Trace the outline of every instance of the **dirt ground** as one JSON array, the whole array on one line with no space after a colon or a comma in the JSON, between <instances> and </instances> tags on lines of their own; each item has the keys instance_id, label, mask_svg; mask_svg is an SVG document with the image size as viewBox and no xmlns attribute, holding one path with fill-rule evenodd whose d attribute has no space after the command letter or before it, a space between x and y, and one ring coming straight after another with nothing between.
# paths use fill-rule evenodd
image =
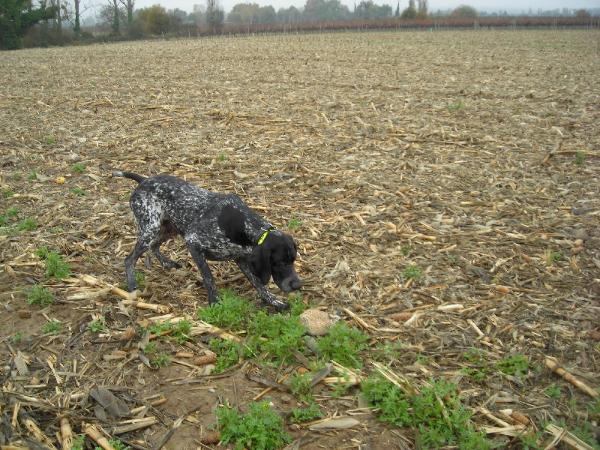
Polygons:
<instances>
[{"instance_id":1,"label":"dirt ground","mask_svg":"<svg viewBox=\"0 0 600 450\"><path fill-rule=\"evenodd\" d=\"M215 421L214 407L225 400L243 409L265 387L245 377L251 362L220 377L199 377L200 369L174 363L151 370L134 355L139 336L125 342L115 336L159 313L118 305L120 298L110 292L78 299L73 295L91 289L75 277L87 274L114 286L124 281L123 260L135 241L135 225L127 201L134 182L109 176L115 167L144 174L171 173L211 190L237 193L279 228L291 227L301 253L296 267L304 281L303 299L359 326L344 307L368 324L372 348L383 342L400 342L404 350L387 365L415 382L437 377L456 381L478 427L499 426L478 407L499 418L501 409L519 411L540 431L548 422L565 423L570 430L598 425L592 397L544 367L545 356L555 357L566 370L594 389L600 387L600 82L600 33L596 31L481 31L350 33L159 41L30 50L0 53L0 214L8 218L0 230L0 438L13 443L29 436L22 419L12 418L18 408L34 419L55 445L60 416L67 414L77 434L83 421L111 426L99 420L87 395L91 386L108 386L132 407L147 405L157 393L168 400L147 410L159 423L120 437L135 448L153 448L180 417L186 418L163 448L178 449L217 447L200 441ZM360 448L365 449L414 448L413 433L380 424L370 412L358 409L357 391L335 399L327 387L317 387L317 399L329 415L354 415L361 425L352 429L321 432L288 426L302 449ZM166 306L174 315L191 317L208 302L196 269L180 240L167 244L166 253L185 263L182 269L169 272L137 263L145 277L143 301ZM511 355L523 355L531 361L528 374L520 378L493 371L481 382L464 375L466 350L479 348L491 366ZM65 282L48 279L35 250L44 246L58 251L70 265L74 276ZM231 263L214 263L213 272L220 288L229 287L259 303L253 290ZM40 282L55 294L55 303L44 308L26 303L25 290ZM271 391L267 396L280 412L298 405L292 395ZM87 324L102 316L108 329L99 334L89 333ZM63 323L59 334L44 334L41 327L53 318ZM186 350L199 353L206 345L206 336L198 336ZM506 447L520 448L517 438L491 434ZM38 222L35 230L18 229L27 218ZM26 374L16 369L17 355L29 366ZM412 279L406 270L416 266L421 275ZM364 375L372 371L367 351ZM171 354L183 349L172 343Z\"/></svg>"}]
</instances>

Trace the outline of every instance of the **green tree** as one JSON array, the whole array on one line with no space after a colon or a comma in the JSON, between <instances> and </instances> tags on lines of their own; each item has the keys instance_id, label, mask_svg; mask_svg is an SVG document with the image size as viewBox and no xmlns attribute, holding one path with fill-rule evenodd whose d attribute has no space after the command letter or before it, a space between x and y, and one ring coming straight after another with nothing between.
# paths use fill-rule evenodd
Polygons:
<instances>
[{"instance_id":1,"label":"green tree","mask_svg":"<svg viewBox=\"0 0 600 450\"><path fill-rule=\"evenodd\" d=\"M37 23L43 20L51 19L56 15L56 9L52 7L48 8L43 6L34 9L31 1L23 0L2 0L0 3L0 49L16 49L21 47L22 43L22 38L27 31Z\"/></svg>"},{"instance_id":2,"label":"green tree","mask_svg":"<svg viewBox=\"0 0 600 450\"><path fill-rule=\"evenodd\" d=\"M380 6L375 4L372 0L362 0L356 8L354 14L357 18L366 19L366 20L373 19L379 19L393 16L392 15L392 8L388 5L384 5Z\"/></svg>"},{"instance_id":3,"label":"green tree","mask_svg":"<svg viewBox=\"0 0 600 450\"><path fill-rule=\"evenodd\" d=\"M417 17L417 10L415 4L415 0L409 0L409 6L405 9L403 11L401 15L401 18L406 19L413 19Z\"/></svg>"},{"instance_id":4,"label":"green tree","mask_svg":"<svg viewBox=\"0 0 600 450\"><path fill-rule=\"evenodd\" d=\"M295 23L300 22L302 18L302 14L300 10L293 6L288 7L290 8L280 8L277 12L277 21L284 23Z\"/></svg>"},{"instance_id":5,"label":"green tree","mask_svg":"<svg viewBox=\"0 0 600 450\"><path fill-rule=\"evenodd\" d=\"M163 34L169 31L171 20L165 8L159 5L155 5L150 7L138 10L138 19L141 23L145 33L156 34Z\"/></svg>"},{"instance_id":6,"label":"green tree","mask_svg":"<svg viewBox=\"0 0 600 450\"><path fill-rule=\"evenodd\" d=\"M471 6L467 5L461 5L453 10L450 15L451 17L460 18L475 18L479 15L478 14L477 10Z\"/></svg>"},{"instance_id":7,"label":"green tree","mask_svg":"<svg viewBox=\"0 0 600 450\"><path fill-rule=\"evenodd\" d=\"M310 21L331 21L348 19L351 15L351 14L347 7L338 0L307 0L304 9L303 15L305 20Z\"/></svg>"}]
</instances>

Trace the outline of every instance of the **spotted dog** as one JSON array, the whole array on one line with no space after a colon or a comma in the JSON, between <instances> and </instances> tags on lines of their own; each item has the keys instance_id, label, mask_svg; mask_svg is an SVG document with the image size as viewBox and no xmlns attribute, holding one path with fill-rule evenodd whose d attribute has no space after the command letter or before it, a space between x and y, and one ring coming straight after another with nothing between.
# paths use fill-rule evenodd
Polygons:
<instances>
[{"instance_id":1,"label":"spotted dog","mask_svg":"<svg viewBox=\"0 0 600 450\"><path fill-rule=\"evenodd\" d=\"M125 268L129 292L137 289L134 270L136 262L147 250L151 250L163 268L180 268L180 264L160 253L160 244L177 235L182 236L193 259L201 272L210 304L218 302L217 289L207 260L233 260L258 292L263 302L281 311L289 306L267 290L266 286L272 277L276 285L285 293L300 289L302 283L294 268L297 251L297 247L292 237L276 229L253 211L236 194L221 194L202 189L174 176L163 174L147 178L132 172L114 171L112 176L129 178L139 183L130 198L130 205L137 222L139 233L135 247L125 259Z\"/></svg>"}]
</instances>

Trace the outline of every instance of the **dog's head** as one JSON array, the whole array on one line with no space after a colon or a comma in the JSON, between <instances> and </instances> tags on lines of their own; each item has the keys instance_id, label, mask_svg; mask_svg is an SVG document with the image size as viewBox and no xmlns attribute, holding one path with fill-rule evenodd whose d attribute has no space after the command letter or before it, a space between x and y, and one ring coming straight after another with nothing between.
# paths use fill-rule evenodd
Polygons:
<instances>
[{"instance_id":1,"label":"dog's head","mask_svg":"<svg viewBox=\"0 0 600 450\"><path fill-rule=\"evenodd\" d=\"M294 268L297 252L297 247L291 236L276 230L269 232L261 243L256 245L250 257L250 266L252 271L260 280L265 286L272 276L274 283L284 292L287 293L301 288L302 282L299 277Z\"/></svg>"}]
</instances>

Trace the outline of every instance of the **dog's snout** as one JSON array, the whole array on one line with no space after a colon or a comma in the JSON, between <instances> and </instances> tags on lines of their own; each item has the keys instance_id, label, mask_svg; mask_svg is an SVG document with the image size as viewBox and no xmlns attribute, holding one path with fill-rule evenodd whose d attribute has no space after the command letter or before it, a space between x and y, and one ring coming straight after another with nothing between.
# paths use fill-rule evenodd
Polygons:
<instances>
[{"instance_id":1,"label":"dog's snout","mask_svg":"<svg viewBox=\"0 0 600 450\"><path fill-rule=\"evenodd\" d=\"M290 286L291 290L299 290L302 286L302 281L298 278L291 280Z\"/></svg>"}]
</instances>

